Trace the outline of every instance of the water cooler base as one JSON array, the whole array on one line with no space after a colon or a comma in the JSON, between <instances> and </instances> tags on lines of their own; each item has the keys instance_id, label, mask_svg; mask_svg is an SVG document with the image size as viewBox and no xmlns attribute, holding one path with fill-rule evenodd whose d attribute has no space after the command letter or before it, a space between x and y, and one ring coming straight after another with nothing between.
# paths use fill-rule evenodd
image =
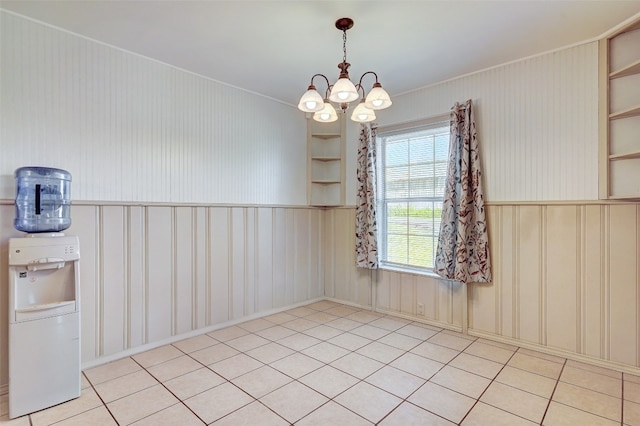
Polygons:
<instances>
[{"instance_id":1,"label":"water cooler base","mask_svg":"<svg viewBox=\"0 0 640 426\"><path fill-rule=\"evenodd\" d=\"M81 392L79 312L9 324L9 418L15 418L79 397Z\"/></svg>"}]
</instances>

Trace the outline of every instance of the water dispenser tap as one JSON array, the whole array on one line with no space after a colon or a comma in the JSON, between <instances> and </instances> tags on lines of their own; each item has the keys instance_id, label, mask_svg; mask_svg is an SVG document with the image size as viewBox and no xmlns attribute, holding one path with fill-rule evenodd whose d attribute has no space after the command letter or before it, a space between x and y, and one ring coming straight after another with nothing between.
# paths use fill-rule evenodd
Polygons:
<instances>
[{"instance_id":1,"label":"water dispenser tap","mask_svg":"<svg viewBox=\"0 0 640 426\"><path fill-rule=\"evenodd\" d=\"M41 258L32 260L28 262L27 269L33 271L41 270L46 269L60 269L65 266L65 260L61 258L47 257L49 258Z\"/></svg>"}]
</instances>

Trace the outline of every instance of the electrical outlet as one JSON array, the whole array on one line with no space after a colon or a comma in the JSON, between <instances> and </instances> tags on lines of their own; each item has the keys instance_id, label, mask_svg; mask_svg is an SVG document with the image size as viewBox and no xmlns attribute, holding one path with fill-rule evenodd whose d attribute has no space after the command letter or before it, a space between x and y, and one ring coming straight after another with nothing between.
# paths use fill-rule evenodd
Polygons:
<instances>
[{"instance_id":1,"label":"electrical outlet","mask_svg":"<svg viewBox=\"0 0 640 426\"><path fill-rule=\"evenodd\" d=\"M417 314L420 315L424 315L424 304L422 303L418 303L417 306Z\"/></svg>"}]
</instances>

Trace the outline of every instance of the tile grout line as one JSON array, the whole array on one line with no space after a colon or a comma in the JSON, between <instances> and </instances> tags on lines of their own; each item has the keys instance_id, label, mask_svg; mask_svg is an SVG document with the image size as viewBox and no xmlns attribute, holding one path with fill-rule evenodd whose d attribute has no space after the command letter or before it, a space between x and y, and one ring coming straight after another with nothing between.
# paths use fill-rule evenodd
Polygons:
<instances>
[{"instance_id":1,"label":"tile grout line","mask_svg":"<svg viewBox=\"0 0 640 426\"><path fill-rule=\"evenodd\" d=\"M563 362L561 370L556 381L556 383L552 392L549 398L548 402L541 420L540 424L543 424L546 417L552 401L558 386L561 377L567 362L566 358L564 362Z\"/></svg>"},{"instance_id":2,"label":"tile grout line","mask_svg":"<svg viewBox=\"0 0 640 426\"><path fill-rule=\"evenodd\" d=\"M624 389L625 377L625 373L621 373L621 406L620 425L623 426L624 424L624 405L625 398Z\"/></svg>"},{"instance_id":3,"label":"tile grout line","mask_svg":"<svg viewBox=\"0 0 640 426\"><path fill-rule=\"evenodd\" d=\"M82 374L85 378L89 384L90 386L96 394L102 404L116 424L119 425L119 423L112 412L109 408L106 403L102 397L98 392L94 385L86 375L83 371ZM31 421L31 415L29 415L30 424L33 425ZM79 413L71 417L73 417L83 413Z\"/></svg>"},{"instance_id":4,"label":"tile grout line","mask_svg":"<svg viewBox=\"0 0 640 426\"><path fill-rule=\"evenodd\" d=\"M156 380L159 384L179 401L179 403L183 405L191 412L201 421L206 425L207 423L199 416L186 404L185 404L183 400L176 395L168 388L164 384L164 383L157 378L150 372L149 372L147 368L143 366L137 361L131 357L130 358L137 364L148 374ZM136 420L134 421L139 421L145 418L147 418L164 410L178 404L173 404L169 406ZM176 347L171 344L170 346L174 347L185 355L189 355L183 351ZM168 360L160 363L154 365L158 365L171 360ZM198 363L200 361L194 360Z\"/></svg>"},{"instance_id":5,"label":"tile grout line","mask_svg":"<svg viewBox=\"0 0 640 426\"><path fill-rule=\"evenodd\" d=\"M471 407L463 417L458 424L462 424L464 421L473 410L478 403L482 401L479 401L489 388L495 381L498 376L504 369L507 365L510 360L514 357L518 350L515 350L511 355L508 360L504 363L502 367L496 374L490 382L486 387L476 399L474 403ZM493 407L495 408L507 412L507 411L499 407ZM513 414L519 417L521 417L516 414L512 413L508 413Z\"/></svg>"}]
</instances>

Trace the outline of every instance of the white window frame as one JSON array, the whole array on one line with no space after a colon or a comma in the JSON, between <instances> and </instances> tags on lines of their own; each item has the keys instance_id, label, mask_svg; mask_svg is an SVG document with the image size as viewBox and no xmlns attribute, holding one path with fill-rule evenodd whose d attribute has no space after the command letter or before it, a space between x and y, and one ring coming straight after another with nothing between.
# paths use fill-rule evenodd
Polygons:
<instances>
[{"instance_id":1,"label":"white window frame","mask_svg":"<svg viewBox=\"0 0 640 426\"><path fill-rule=\"evenodd\" d=\"M379 268L426 275L435 275L433 268L395 262L387 260L387 228L388 224L387 215L387 204L394 202L430 202L442 203L444 198L444 191L440 196L426 197L386 198L385 177L386 152L383 139L390 136L395 136L423 131L427 132L444 127L449 128L449 114L418 121L391 126L379 127L377 134L378 170L378 198L377 203L379 264ZM435 242L433 248L435 259L435 253L439 228L432 230ZM446 138L446 151L449 147L449 138ZM408 230L406 236L411 235ZM445 161L445 174L446 172L446 159Z\"/></svg>"}]
</instances>

